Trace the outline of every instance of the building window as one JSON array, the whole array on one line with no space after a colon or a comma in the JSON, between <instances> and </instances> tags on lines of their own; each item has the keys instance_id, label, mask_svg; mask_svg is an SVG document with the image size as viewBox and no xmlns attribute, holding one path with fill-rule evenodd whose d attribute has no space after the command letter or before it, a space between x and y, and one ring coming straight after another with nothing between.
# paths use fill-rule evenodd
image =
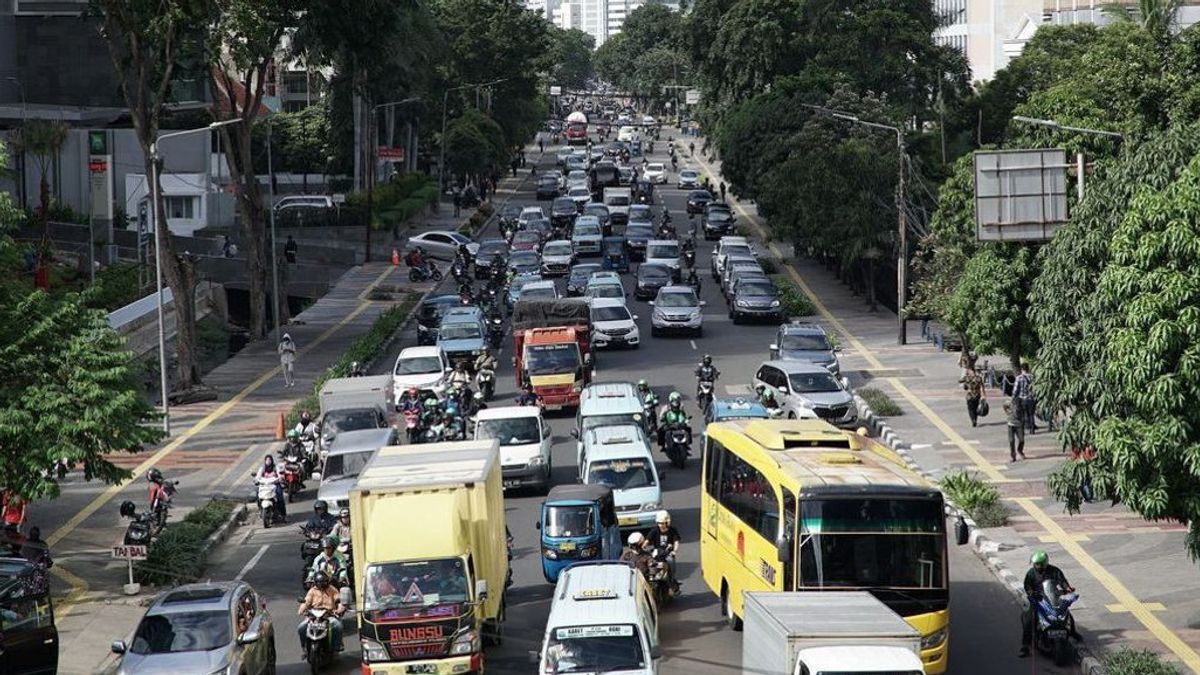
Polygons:
<instances>
[{"instance_id":1,"label":"building window","mask_svg":"<svg viewBox=\"0 0 1200 675\"><path fill-rule=\"evenodd\" d=\"M165 199L166 210L168 218L177 219L195 219L195 202L196 198L191 196L167 196Z\"/></svg>"}]
</instances>

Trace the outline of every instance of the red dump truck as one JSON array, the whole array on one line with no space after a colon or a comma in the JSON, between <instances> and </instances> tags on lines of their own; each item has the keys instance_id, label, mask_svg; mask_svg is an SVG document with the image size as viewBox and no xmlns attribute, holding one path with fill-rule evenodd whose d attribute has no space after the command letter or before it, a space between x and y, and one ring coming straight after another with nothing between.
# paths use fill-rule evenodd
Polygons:
<instances>
[{"instance_id":1,"label":"red dump truck","mask_svg":"<svg viewBox=\"0 0 1200 675\"><path fill-rule=\"evenodd\" d=\"M590 311L586 301L573 299L517 301L512 318L517 386L521 387L530 382L540 397L544 408L551 410L577 406L582 390L592 379L592 357Z\"/></svg>"}]
</instances>

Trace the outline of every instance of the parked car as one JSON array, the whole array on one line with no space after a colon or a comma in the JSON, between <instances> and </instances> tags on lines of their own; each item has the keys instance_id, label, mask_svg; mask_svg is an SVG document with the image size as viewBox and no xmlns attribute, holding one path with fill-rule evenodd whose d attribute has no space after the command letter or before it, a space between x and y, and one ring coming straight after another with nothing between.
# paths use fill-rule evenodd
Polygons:
<instances>
[{"instance_id":1,"label":"parked car","mask_svg":"<svg viewBox=\"0 0 1200 675\"><path fill-rule=\"evenodd\" d=\"M793 419L808 416L800 411L809 411L817 417L837 426L852 427L857 421L857 410L852 397L846 389L845 380L840 380L831 373L825 367L801 361L774 361L764 362L755 373L754 386L762 385L772 391L787 417Z\"/></svg>"},{"instance_id":2,"label":"parked car","mask_svg":"<svg viewBox=\"0 0 1200 675\"><path fill-rule=\"evenodd\" d=\"M479 248L479 244L465 236L455 231L428 231L410 237L405 244L405 253L420 246L428 257L446 260L454 260L460 246L465 245L472 259L474 258Z\"/></svg>"},{"instance_id":3,"label":"parked car","mask_svg":"<svg viewBox=\"0 0 1200 675\"><path fill-rule=\"evenodd\" d=\"M224 672L263 675L275 672L276 650L274 624L265 600L250 585L239 580L190 584L173 587L156 597L142 617L129 642L118 640L111 644L112 651L120 657L115 672L132 675L140 673L201 673Z\"/></svg>"},{"instance_id":4,"label":"parked car","mask_svg":"<svg viewBox=\"0 0 1200 675\"><path fill-rule=\"evenodd\" d=\"M601 265L597 263L577 263L570 268L569 274L566 283L566 291L568 296L578 296L583 294L587 284L589 277L592 273L601 269Z\"/></svg>"},{"instance_id":5,"label":"parked car","mask_svg":"<svg viewBox=\"0 0 1200 675\"><path fill-rule=\"evenodd\" d=\"M769 347L770 359L804 361L825 367L836 376L840 375L840 366L836 353L840 349L831 343L825 330L820 325L808 323L796 322L780 325L774 341Z\"/></svg>"},{"instance_id":6,"label":"parked car","mask_svg":"<svg viewBox=\"0 0 1200 675\"><path fill-rule=\"evenodd\" d=\"M660 289L673 283L671 270L663 265L644 263L638 266L634 294L637 299L648 300L655 297Z\"/></svg>"},{"instance_id":7,"label":"parked car","mask_svg":"<svg viewBox=\"0 0 1200 675\"><path fill-rule=\"evenodd\" d=\"M703 333L703 324L702 309L706 302L700 300L691 286L665 286L660 288L654 300L650 303L653 308L651 320L651 335L656 337L665 332L677 331L689 333L699 338Z\"/></svg>"}]
</instances>

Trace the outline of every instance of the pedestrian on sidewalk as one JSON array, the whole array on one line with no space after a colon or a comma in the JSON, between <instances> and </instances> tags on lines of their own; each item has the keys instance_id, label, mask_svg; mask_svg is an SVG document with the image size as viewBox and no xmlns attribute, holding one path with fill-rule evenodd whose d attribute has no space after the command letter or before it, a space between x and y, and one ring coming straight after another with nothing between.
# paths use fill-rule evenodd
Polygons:
<instances>
[{"instance_id":1,"label":"pedestrian on sidewalk","mask_svg":"<svg viewBox=\"0 0 1200 675\"><path fill-rule=\"evenodd\" d=\"M294 387L294 366L296 355L296 347L290 335L286 332L282 337L278 346L278 353L280 358L281 368L284 378L286 387Z\"/></svg>"},{"instance_id":2,"label":"pedestrian on sidewalk","mask_svg":"<svg viewBox=\"0 0 1200 675\"><path fill-rule=\"evenodd\" d=\"M977 420L979 416L981 402L987 398L982 376L974 370L975 361L971 358L968 371L963 380L963 387L966 392L966 403L968 415L973 428L977 426Z\"/></svg>"},{"instance_id":3,"label":"pedestrian on sidewalk","mask_svg":"<svg viewBox=\"0 0 1200 675\"><path fill-rule=\"evenodd\" d=\"M523 147L519 147L518 149L520 161L520 165L523 169L526 165L526 153Z\"/></svg>"},{"instance_id":4,"label":"pedestrian on sidewalk","mask_svg":"<svg viewBox=\"0 0 1200 675\"><path fill-rule=\"evenodd\" d=\"M689 156L694 157L695 151L695 145L694 141L690 142L689 143Z\"/></svg>"},{"instance_id":5,"label":"pedestrian on sidewalk","mask_svg":"<svg viewBox=\"0 0 1200 675\"><path fill-rule=\"evenodd\" d=\"M540 153L544 154L544 139L539 135L538 141L539 153Z\"/></svg>"},{"instance_id":6,"label":"pedestrian on sidewalk","mask_svg":"<svg viewBox=\"0 0 1200 675\"><path fill-rule=\"evenodd\" d=\"M1029 433L1036 433L1037 428L1034 416L1035 410L1035 402L1032 389L1032 376L1027 365L1021 365L1014 384L1013 399Z\"/></svg>"},{"instance_id":7,"label":"pedestrian on sidewalk","mask_svg":"<svg viewBox=\"0 0 1200 675\"><path fill-rule=\"evenodd\" d=\"M0 497L0 509L4 526L14 526L19 530L23 525L25 519L27 502L21 497L10 489L5 489Z\"/></svg>"},{"instance_id":8,"label":"pedestrian on sidewalk","mask_svg":"<svg viewBox=\"0 0 1200 675\"><path fill-rule=\"evenodd\" d=\"M285 257L287 262L293 264L297 263L297 258L298 246L292 235L288 235L284 249Z\"/></svg>"},{"instance_id":9,"label":"pedestrian on sidewalk","mask_svg":"<svg viewBox=\"0 0 1200 675\"><path fill-rule=\"evenodd\" d=\"M518 169L520 165L519 157L514 157L510 163L511 172L513 177L517 176Z\"/></svg>"},{"instance_id":10,"label":"pedestrian on sidewalk","mask_svg":"<svg viewBox=\"0 0 1200 675\"><path fill-rule=\"evenodd\" d=\"M726 192L727 188L726 183L722 180L719 184L720 200L724 203L726 200Z\"/></svg>"},{"instance_id":11,"label":"pedestrian on sidewalk","mask_svg":"<svg viewBox=\"0 0 1200 675\"><path fill-rule=\"evenodd\" d=\"M1005 413L1007 424L1007 434L1010 453L1010 462L1016 462L1018 454L1022 460L1027 459L1023 451L1025 440L1025 430L1021 418L1011 400L1003 402L1003 408Z\"/></svg>"},{"instance_id":12,"label":"pedestrian on sidewalk","mask_svg":"<svg viewBox=\"0 0 1200 675\"><path fill-rule=\"evenodd\" d=\"M462 195L460 190L456 184L452 191L452 200L454 208L454 214L455 218L460 217L462 202Z\"/></svg>"}]
</instances>

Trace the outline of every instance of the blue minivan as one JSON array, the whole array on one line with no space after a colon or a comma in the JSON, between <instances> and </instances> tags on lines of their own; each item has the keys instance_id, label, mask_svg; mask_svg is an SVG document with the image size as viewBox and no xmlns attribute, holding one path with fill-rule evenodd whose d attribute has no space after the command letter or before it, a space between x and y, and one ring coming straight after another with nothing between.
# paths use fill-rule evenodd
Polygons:
<instances>
[{"instance_id":1,"label":"blue minivan","mask_svg":"<svg viewBox=\"0 0 1200 675\"><path fill-rule=\"evenodd\" d=\"M605 485L571 484L554 486L543 502L541 513L537 526L541 533L540 541L543 575L551 583L556 583L562 570L580 561L613 560L620 558L622 547L612 490Z\"/></svg>"}]
</instances>

